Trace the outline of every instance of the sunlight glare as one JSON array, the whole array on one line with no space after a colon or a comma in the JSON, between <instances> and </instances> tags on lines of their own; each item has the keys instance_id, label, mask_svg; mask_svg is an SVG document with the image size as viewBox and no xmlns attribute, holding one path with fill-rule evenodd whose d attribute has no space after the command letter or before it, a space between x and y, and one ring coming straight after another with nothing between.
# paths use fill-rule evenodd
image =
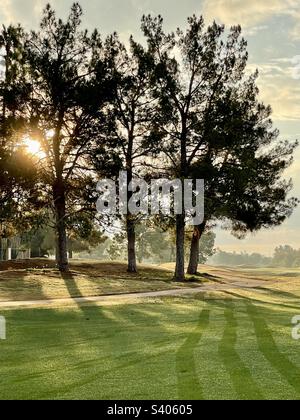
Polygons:
<instances>
[{"instance_id":1,"label":"sunlight glare","mask_svg":"<svg viewBox=\"0 0 300 420\"><path fill-rule=\"evenodd\" d=\"M41 155L42 151L41 150L41 146L39 142L30 138L26 138L24 141L25 146L28 152L33 155Z\"/></svg>"},{"instance_id":2,"label":"sunlight glare","mask_svg":"<svg viewBox=\"0 0 300 420\"><path fill-rule=\"evenodd\" d=\"M51 139L53 138L55 134L55 130L53 129L51 129L46 132L46 137L47 139Z\"/></svg>"}]
</instances>

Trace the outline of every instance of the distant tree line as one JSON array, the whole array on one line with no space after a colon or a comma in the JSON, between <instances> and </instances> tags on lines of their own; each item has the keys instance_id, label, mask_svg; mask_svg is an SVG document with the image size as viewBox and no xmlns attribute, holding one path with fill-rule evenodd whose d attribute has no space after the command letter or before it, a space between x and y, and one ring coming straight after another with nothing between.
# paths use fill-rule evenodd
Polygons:
<instances>
[{"instance_id":1,"label":"distant tree line","mask_svg":"<svg viewBox=\"0 0 300 420\"><path fill-rule=\"evenodd\" d=\"M238 266L242 266L265 267L273 265L273 257L267 257L259 253L254 253L240 252L242 253L234 252L226 252L218 249L216 253L210 261L210 263L217 265L231 266L235 267Z\"/></svg>"},{"instance_id":2,"label":"distant tree line","mask_svg":"<svg viewBox=\"0 0 300 420\"><path fill-rule=\"evenodd\" d=\"M259 253L248 253L244 252L240 253L234 252L228 252L220 250L217 250L213 258L209 260L209 262L217 265L238 266L268 267L277 267L296 268L300 268L300 249L295 249L288 245L276 247L276 248L272 257L267 257Z\"/></svg>"},{"instance_id":3,"label":"distant tree line","mask_svg":"<svg viewBox=\"0 0 300 420\"><path fill-rule=\"evenodd\" d=\"M2 76L0 82L0 232L3 237L19 232L27 232L47 226L54 232L55 250L58 269L63 272L69 270L69 255L84 242L102 243L113 220L96 212L96 182L103 177L117 179L120 170L127 170L129 186L133 178L205 179L205 220L190 232L186 225L187 214L153 218L147 232L142 227L144 217L131 214L130 210L116 222L124 231L112 240L112 253L125 246L129 272L136 272L141 259L163 246L163 242L154 246L157 227L174 236L175 280L185 280L186 266L189 274L195 274L205 252L201 251L201 239L219 221L237 237L283 223L292 213L299 200L289 197L293 182L283 179L283 172L290 166L297 143L280 139L271 119L272 108L258 100L257 73L249 75L247 71L247 43L242 36L240 25L228 29L214 22L206 27L202 17L193 16L188 19L186 28L165 33L162 17L144 16L142 20L143 44L137 43L131 36L128 45L123 43L115 32L104 39L97 30L91 33L81 27L82 8L75 2L66 21L59 19L50 5L45 8L39 30L27 32L20 26L4 27L0 34ZM38 154L29 153L25 146L29 139L33 139L41 145ZM134 194L128 187L127 198L131 199Z\"/></svg>"},{"instance_id":4,"label":"distant tree line","mask_svg":"<svg viewBox=\"0 0 300 420\"><path fill-rule=\"evenodd\" d=\"M94 259L106 261L123 261L127 259L127 241L126 234L122 229L118 232L107 237L96 232L85 239L68 237L68 244L69 258L79 258ZM172 263L176 262L176 238L174 229L172 230L164 231L154 224L151 225L139 224L136 227L136 248L137 258L139 263L153 263L157 264ZM55 255L56 249L55 232L50 227L42 227L33 230L22 237L23 244L30 248L32 258L48 257ZM215 252L215 241L216 235L212 232L208 232L202 236L200 243L199 263L204 264ZM191 239L192 231L190 228L186 235L186 243L189 244ZM186 248L186 261L189 260L188 248Z\"/></svg>"},{"instance_id":5,"label":"distant tree line","mask_svg":"<svg viewBox=\"0 0 300 420\"><path fill-rule=\"evenodd\" d=\"M277 266L290 267L300 267L300 249L294 249L290 246L288 245L284 245L286 246L280 246L275 249L274 257L273 260L273 264Z\"/></svg>"}]
</instances>

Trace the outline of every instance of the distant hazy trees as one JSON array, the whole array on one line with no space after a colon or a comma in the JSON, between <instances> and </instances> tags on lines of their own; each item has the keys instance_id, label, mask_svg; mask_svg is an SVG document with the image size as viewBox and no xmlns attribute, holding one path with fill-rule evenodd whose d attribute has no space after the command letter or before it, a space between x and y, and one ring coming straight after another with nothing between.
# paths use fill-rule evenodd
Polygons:
<instances>
[{"instance_id":1,"label":"distant hazy trees","mask_svg":"<svg viewBox=\"0 0 300 420\"><path fill-rule=\"evenodd\" d=\"M259 253L250 253L244 252L240 253L236 252L226 252L218 249L216 253L211 260L213 264L228 266L251 266L256 267L271 266L273 263L273 257L267 257Z\"/></svg>"},{"instance_id":2,"label":"distant hazy trees","mask_svg":"<svg viewBox=\"0 0 300 420\"><path fill-rule=\"evenodd\" d=\"M273 261L274 265L286 267L296 267L300 268L300 249L294 249L290 246L286 245L284 246L280 246L275 249L275 251Z\"/></svg>"},{"instance_id":3,"label":"distant hazy trees","mask_svg":"<svg viewBox=\"0 0 300 420\"><path fill-rule=\"evenodd\" d=\"M174 263L176 260L176 237L174 229L167 231L163 231L152 223L148 224L142 223L137 223L135 227L136 237L136 257L139 264L147 262L152 263ZM109 259L112 261L127 259L127 241L126 230L115 234L108 238L99 245L91 249L91 257L96 258ZM202 237L200 242L199 257L199 263L205 264L209 258L213 256L216 250L214 249L216 235L212 232L207 232ZM188 245L190 242L193 230L188 228L185 240ZM189 259L188 247L186 247L185 261ZM85 252L83 255L88 256Z\"/></svg>"},{"instance_id":4,"label":"distant hazy trees","mask_svg":"<svg viewBox=\"0 0 300 420\"><path fill-rule=\"evenodd\" d=\"M295 249L288 245L283 245L276 248L272 257L267 257L259 253L245 253L229 252L218 250L211 261L213 264L235 266L239 266L268 267L276 267L296 268L300 268L300 249Z\"/></svg>"},{"instance_id":5,"label":"distant hazy trees","mask_svg":"<svg viewBox=\"0 0 300 420\"><path fill-rule=\"evenodd\" d=\"M136 258L138 263L151 262L161 263L166 262L174 262L174 255L172 251L174 246L172 236L169 232L163 232L158 227L152 226L146 224L136 223L135 228L135 244ZM121 260L127 257L127 237L126 233L118 233L111 238L108 242L108 246L106 252L111 260Z\"/></svg>"}]
</instances>

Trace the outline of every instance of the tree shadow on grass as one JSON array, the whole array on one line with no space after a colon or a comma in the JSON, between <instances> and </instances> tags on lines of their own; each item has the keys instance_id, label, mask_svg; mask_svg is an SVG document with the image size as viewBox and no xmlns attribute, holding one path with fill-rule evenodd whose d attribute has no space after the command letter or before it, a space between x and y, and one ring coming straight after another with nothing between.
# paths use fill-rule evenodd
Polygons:
<instances>
[{"instance_id":1,"label":"tree shadow on grass","mask_svg":"<svg viewBox=\"0 0 300 420\"><path fill-rule=\"evenodd\" d=\"M277 345L262 313L258 310L256 306L250 302L247 302L247 312L253 323L258 344L259 349L275 370L277 370L280 374L296 391L300 398L300 369L298 366L291 362L289 358L279 350Z\"/></svg>"},{"instance_id":2,"label":"tree shadow on grass","mask_svg":"<svg viewBox=\"0 0 300 420\"><path fill-rule=\"evenodd\" d=\"M256 288L259 292L260 291L269 295L273 295L277 297L277 296L282 298L283 297L287 298L287 299L299 301L299 295L296 295L296 294L284 291L273 289L262 287L258 287Z\"/></svg>"},{"instance_id":3,"label":"tree shadow on grass","mask_svg":"<svg viewBox=\"0 0 300 420\"><path fill-rule=\"evenodd\" d=\"M272 333L266 322L266 318L270 313L270 309L258 308L255 303L279 306L289 309L296 307L289 305L285 305L277 303L266 302L249 298L232 292L225 292L235 297L241 298L245 303L248 315L254 326L255 334L257 341L259 350L269 362L274 369L294 388L299 396L300 398L300 370L299 366L295 364L283 353L279 350Z\"/></svg>"},{"instance_id":4,"label":"tree shadow on grass","mask_svg":"<svg viewBox=\"0 0 300 420\"><path fill-rule=\"evenodd\" d=\"M178 390L179 398L185 400L197 400L204 399L203 390L198 377L194 353L202 337L204 330L209 326L210 310L203 310L200 315L200 317L196 328L193 332L189 334L183 345L179 349L176 356L176 362L178 385Z\"/></svg>"},{"instance_id":5,"label":"tree shadow on grass","mask_svg":"<svg viewBox=\"0 0 300 420\"><path fill-rule=\"evenodd\" d=\"M39 398L63 398L77 392L80 387L90 386L91 384L103 381L105 384L105 378L110 382L114 377L116 382L121 374L128 375L128 368L138 381L143 377L142 373L145 365L154 364L163 356L167 356L171 353L169 349L164 349L158 348L154 355L145 351L148 337L147 332L143 332L142 325L147 319L144 315L135 310L127 309L117 305L116 310L118 320L114 320L107 318L106 313L102 313L101 307L92 305L79 308L84 311L90 311L91 319L95 321L96 316L106 324L109 319L110 327L108 333L102 336L103 325L99 324L99 336L90 340L89 327L83 331L83 336L90 348L94 347L100 350L102 341L111 342L111 352L108 351L106 357L92 358L88 360L84 360L79 354L74 359L71 365L66 368L65 374L71 375L73 372L76 379L67 385L61 384L40 393ZM134 331L134 323L128 326L128 320L136 316L139 318L138 323L141 334L139 340L141 340L141 346L134 345L132 332ZM100 396L109 399L112 395L106 395L106 389L99 389ZM155 326L159 331L158 336L162 335L164 331L164 326ZM107 358L113 359L113 363L107 366ZM39 372L41 380L46 372ZM133 380L132 376L128 378L128 383ZM149 323L153 328L153 322ZM81 372L79 377L78 372Z\"/></svg>"},{"instance_id":6,"label":"tree shadow on grass","mask_svg":"<svg viewBox=\"0 0 300 420\"><path fill-rule=\"evenodd\" d=\"M74 276L70 270L70 272L62 273L61 272L61 276L64 281L66 287L68 291L70 298L74 300L74 302L83 313L88 316L89 312L90 312L88 306L92 304L91 303L87 298L83 296ZM74 299L80 299L80 303Z\"/></svg>"},{"instance_id":7,"label":"tree shadow on grass","mask_svg":"<svg viewBox=\"0 0 300 420\"><path fill-rule=\"evenodd\" d=\"M90 337L88 323L87 328L84 332L84 339L89 342L90 346L96 348L101 339L105 340L106 344L111 343L112 347L111 351L114 367L106 369L103 358L85 361L80 358L75 361L70 371L79 369L88 371L82 375L81 379L77 380L72 384L56 387L55 390L47 393L47 397L51 396L55 398L58 396L68 395L74 391L79 387L86 386L98 381L100 377L107 376L108 378L114 375L118 376L122 370L126 370L137 366L135 372L138 376L141 366L164 355L169 354L169 350L158 351L156 355L146 354L140 351L139 347L132 346L132 337L131 333L138 327L141 331L141 340L148 322L153 328L154 319L152 316L150 321L148 317L134 305L128 310L123 311L123 305L116 306L116 310L117 318L113 317L107 317L107 314L100 305L95 304L84 298L77 281L71 271L67 273L62 273L62 277L71 298L75 297L80 298L80 302L73 300L79 310L83 315L85 319L92 322L99 322L99 338L95 337L94 332ZM109 333L105 336L101 336L102 324L110 323ZM118 336L118 351L112 346ZM163 326L158 323L156 327L163 331Z\"/></svg>"},{"instance_id":8,"label":"tree shadow on grass","mask_svg":"<svg viewBox=\"0 0 300 420\"><path fill-rule=\"evenodd\" d=\"M232 303L228 303L224 313L226 321L226 325L224 331L222 339L219 345L219 355L231 379L231 381L238 396L242 400L252 398L256 400L260 400L264 399L257 385L253 379L250 370L245 365L236 350L237 338L237 332L238 324L234 314L235 307Z\"/></svg>"},{"instance_id":9,"label":"tree shadow on grass","mask_svg":"<svg viewBox=\"0 0 300 420\"><path fill-rule=\"evenodd\" d=\"M222 292L225 294L248 302L250 302L257 303L263 305L278 306L282 308L289 309L294 309L299 310L299 306L295 305L285 304L277 302L269 302L265 300L252 297L249 297L239 293L227 290ZM257 288L253 289L251 290L253 291L261 291ZM245 290L248 291L250 290Z\"/></svg>"}]
</instances>

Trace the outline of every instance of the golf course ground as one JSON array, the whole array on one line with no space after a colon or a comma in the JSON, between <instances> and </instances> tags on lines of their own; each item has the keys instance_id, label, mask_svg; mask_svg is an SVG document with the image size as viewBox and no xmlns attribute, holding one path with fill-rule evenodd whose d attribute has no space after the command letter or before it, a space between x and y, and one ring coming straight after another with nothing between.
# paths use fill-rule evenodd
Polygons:
<instances>
[{"instance_id":1,"label":"golf course ground","mask_svg":"<svg viewBox=\"0 0 300 420\"><path fill-rule=\"evenodd\" d=\"M292 318L300 313L300 271L275 268L265 269L200 267L204 275L183 285L173 283L170 267L144 267L136 277L129 277L123 264L73 262L71 274L64 278L46 261L39 261L0 266L0 301L8 304L0 309L0 316L6 317L7 339L0 342L0 399L97 399L120 400L151 399L189 400L208 399L300 399L300 342L292 338ZM9 309L9 301L94 296L148 291L171 290L181 287L198 287L194 294L183 296L159 296L130 298L112 302L63 305L51 305L45 308L36 307ZM224 284L224 290L214 290L214 285ZM238 286L249 282L249 287Z\"/></svg>"}]
</instances>

